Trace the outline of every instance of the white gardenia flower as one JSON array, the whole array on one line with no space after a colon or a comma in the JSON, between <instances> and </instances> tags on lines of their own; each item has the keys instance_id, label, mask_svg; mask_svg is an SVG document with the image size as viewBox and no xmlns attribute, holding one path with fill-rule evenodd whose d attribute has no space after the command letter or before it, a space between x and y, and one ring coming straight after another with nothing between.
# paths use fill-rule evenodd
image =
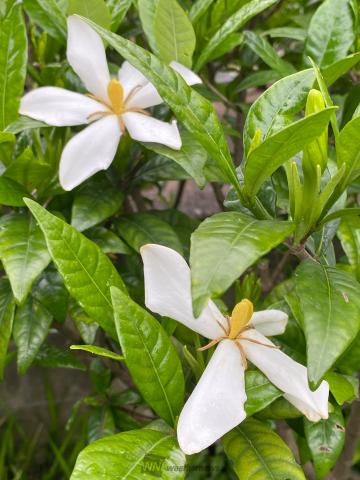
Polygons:
<instances>
[{"instance_id":1,"label":"white gardenia flower","mask_svg":"<svg viewBox=\"0 0 360 480\"><path fill-rule=\"evenodd\" d=\"M272 383L284 393L284 397L304 414L309 420L314 422L328 417L328 405L329 385L324 380L315 392L311 391L308 385L307 369L279 350L266 336L282 334L285 330L288 318L284 312L277 310L266 310L253 313L252 305L249 300L243 300L235 307L230 318L224 317L213 302L209 301L199 318L195 320L192 309L190 270L186 262L175 250L159 245L149 244L141 247L141 255L144 263L145 297L146 306L151 310L163 316L171 317L196 332L212 340L206 348L217 343L216 349L198 383L186 403L180 415L177 428L177 435L180 447L187 454L194 454L206 448L245 419L246 415L244 408L246 397L244 375L247 359L264 373Z\"/></svg>"},{"instance_id":2,"label":"white gardenia flower","mask_svg":"<svg viewBox=\"0 0 360 480\"><path fill-rule=\"evenodd\" d=\"M66 190L72 189L97 172L108 168L112 162L122 135L126 129L131 137L136 141L159 143L176 150L181 149L181 138L175 121L168 123L150 117L144 109L157 105L163 102L155 87L147 80L145 76L126 61L121 66L117 79L111 79L106 59L105 50L101 37L85 22L76 16L69 16L68 22L67 58L71 66L83 82L90 95L85 95L54 87L43 87L27 93L21 100L20 113L53 126L73 126L91 123L88 127L77 134L69 141L62 152L59 175L61 185ZM201 83L201 79L193 72L177 62L171 62L170 66L180 74L189 85Z\"/></svg>"}]
</instances>

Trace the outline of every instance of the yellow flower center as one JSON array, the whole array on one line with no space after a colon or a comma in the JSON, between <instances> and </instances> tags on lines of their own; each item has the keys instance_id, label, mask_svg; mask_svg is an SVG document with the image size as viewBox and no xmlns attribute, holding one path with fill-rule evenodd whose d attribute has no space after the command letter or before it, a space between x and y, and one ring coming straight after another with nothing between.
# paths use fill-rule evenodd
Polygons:
<instances>
[{"instance_id":1,"label":"yellow flower center","mask_svg":"<svg viewBox=\"0 0 360 480\"><path fill-rule=\"evenodd\" d=\"M250 320L253 314L253 305L251 301L247 299L244 299L236 305L233 310L230 319L230 331L227 338L233 339L237 338L247 324Z\"/></svg>"},{"instance_id":2,"label":"yellow flower center","mask_svg":"<svg viewBox=\"0 0 360 480\"><path fill-rule=\"evenodd\" d=\"M119 115L125 111L124 104L124 91L122 86L120 82L116 79L112 79L108 85L108 95L111 103L111 107L113 111L116 115Z\"/></svg>"}]
</instances>

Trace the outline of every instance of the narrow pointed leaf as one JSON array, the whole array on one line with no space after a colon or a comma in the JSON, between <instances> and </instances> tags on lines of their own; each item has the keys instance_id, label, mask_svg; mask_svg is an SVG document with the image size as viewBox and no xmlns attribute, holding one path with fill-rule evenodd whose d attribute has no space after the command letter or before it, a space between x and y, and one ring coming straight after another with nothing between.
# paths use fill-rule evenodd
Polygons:
<instances>
[{"instance_id":1,"label":"narrow pointed leaf","mask_svg":"<svg viewBox=\"0 0 360 480\"><path fill-rule=\"evenodd\" d=\"M131 480L140 479L149 480L154 478L154 471L164 479L182 480L184 476L185 456L178 447L174 436L163 432L148 429L125 432L100 439L86 447L78 456L75 467L70 480L96 480L101 478L108 479L126 479Z\"/></svg>"},{"instance_id":2,"label":"narrow pointed leaf","mask_svg":"<svg viewBox=\"0 0 360 480\"><path fill-rule=\"evenodd\" d=\"M210 296L220 296L243 272L259 258L284 240L293 230L293 225L287 222L273 221L260 221L238 212L223 212L212 216L205 220L191 236L191 246L190 263L192 275L192 291L194 312L198 317Z\"/></svg>"},{"instance_id":3,"label":"narrow pointed leaf","mask_svg":"<svg viewBox=\"0 0 360 480\"><path fill-rule=\"evenodd\" d=\"M122 360L125 358L105 348L94 345L71 345L70 348L72 350L80 350L94 354L100 356L113 359L114 360Z\"/></svg>"},{"instance_id":4,"label":"narrow pointed leaf","mask_svg":"<svg viewBox=\"0 0 360 480\"><path fill-rule=\"evenodd\" d=\"M346 172L345 177L342 183L345 186L357 178L360 174L360 139L358 133L360 129L360 117L355 117L346 124L344 128L340 131L336 147L337 147L337 163L340 168L344 163L346 167Z\"/></svg>"},{"instance_id":5,"label":"narrow pointed leaf","mask_svg":"<svg viewBox=\"0 0 360 480\"><path fill-rule=\"evenodd\" d=\"M14 321L13 333L15 342L18 348L17 357L18 370L20 374L24 374L33 362L42 344L46 338L52 321L52 316L42 305L30 297L24 305L17 310Z\"/></svg>"},{"instance_id":6,"label":"narrow pointed leaf","mask_svg":"<svg viewBox=\"0 0 360 480\"><path fill-rule=\"evenodd\" d=\"M356 52L344 58L339 59L338 61L332 64L326 68L321 71L327 86L331 86L336 80L346 73L353 67L359 63L360 59L360 52Z\"/></svg>"},{"instance_id":7,"label":"narrow pointed leaf","mask_svg":"<svg viewBox=\"0 0 360 480\"><path fill-rule=\"evenodd\" d=\"M19 207L24 205L23 197L28 195L28 194L24 187L18 183L11 179L1 175L0 180L0 204L2 205Z\"/></svg>"},{"instance_id":8,"label":"narrow pointed leaf","mask_svg":"<svg viewBox=\"0 0 360 480\"><path fill-rule=\"evenodd\" d=\"M279 436L266 425L251 418L241 424L223 437L223 443L226 454L233 463L233 467L239 479L284 480L305 480L304 472L296 462L290 449Z\"/></svg>"},{"instance_id":9,"label":"narrow pointed leaf","mask_svg":"<svg viewBox=\"0 0 360 480\"><path fill-rule=\"evenodd\" d=\"M26 199L25 202L39 224L45 236L49 251L53 260L64 280L65 285L71 294L91 318L95 321L108 333L114 337L116 337L110 293L110 286L113 285L125 290L122 279L111 262L98 246L62 220L53 215L32 200Z\"/></svg>"},{"instance_id":10,"label":"narrow pointed leaf","mask_svg":"<svg viewBox=\"0 0 360 480\"><path fill-rule=\"evenodd\" d=\"M123 354L133 379L143 397L156 412L161 417L171 425L174 425L176 418L180 413L184 400L184 378L180 361L175 349L165 331L152 315L138 305L119 289L113 288L111 290L115 316L116 327Z\"/></svg>"},{"instance_id":11,"label":"narrow pointed leaf","mask_svg":"<svg viewBox=\"0 0 360 480\"><path fill-rule=\"evenodd\" d=\"M314 261L306 261L297 269L296 278L296 292L300 303L307 346L308 372L309 381L314 387L318 385L325 374L356 337L360 329L360 285L351 274L332 267L327 267Z\"/></svg>"},{"instance_id":12,"label":"narrow pointed leaf","mask_svg":"<svg viewBox=\"0 0 360 480\"><path fill-rule=\"evenodd\" d=\"M26 29L20 4L14 4L9 10L5 18L0 20L0 124L0 130L2 130L17 118L20 98L23 92L26 73L27 55L27 42Z\"/></svg>"},{"instance_id":13,"label":"narrow pointed leaf","mask_svg":"<svg viewBox=\"0 0 360 480\"><path fill-rule=\"evenodd\" d=\"M15 299L18 303L22 303L26 298L35 279L46 267L50 261L50 256L46 244L44 236L34 220L28 215L17 213L12 213L1 218L0 223L0 258L10 281Z\"/></svg>"},{"instance_id":14,"label":"narrow pointed leaf","mask_svg":"<svg viewBox=\"0 0 360 480\"><path fill-rule=\"evenodd\" d=\"M334 108L329 108L310 115L286 127L267 139L256 148L251 151L246 161L244 174L245 188L246 192L251 196L255 196L262 184L285 162L290 159L307 145L316 139L327 127Z\"/></svg>"},{"instance_id":15,"label":"narrow pointed leaf","mask_svg":"<svg viewBox=\"0 0 360 480\"><path fill-rule=\"evenodd\" d=\"M3 379L4 369L5 368L7 351L12 331L13 321L15 309L15 304L13 296L10 285L7 279L3 278L0 281L0 381Z\"/></svg>"}]
</instances>

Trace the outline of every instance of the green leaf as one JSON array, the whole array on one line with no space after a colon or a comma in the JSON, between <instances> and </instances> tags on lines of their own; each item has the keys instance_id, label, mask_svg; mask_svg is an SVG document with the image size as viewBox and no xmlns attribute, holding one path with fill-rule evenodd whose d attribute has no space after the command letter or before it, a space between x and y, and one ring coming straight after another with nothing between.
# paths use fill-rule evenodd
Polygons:
<instances>
[{"instance_id":1,"label":"green leaf","mask_svg":"<svg viewBox=\"0 0 360 480\"><path fill-rule=\"evenodd\" d=\"M287 76L297 72L293 65L286 61L281 58L277 52L267 40L263 37L252 31L245 31L244 34L247 45L272 69L277 72L282 76Z\"/></svg>"},{"instance_id":2,"label":"green leaf","mask_svg":"<svg viewBox=\"0 0 360 480\"><path fill-rule=\"evenodd\" d=\"M0 282L0 382L3 378L4 370L6 363L6 358L8 346L10 340L12 329L15 309L15 305L10 285L7 279L1 277Z\"/></svg>"},{"instance_id":3,"label":"green leaf","mask_svg":"<svg viewBox=\"0 0 360 480\"><path fill-rule=\"evenodd\" d=\"M227 19L223 25L216 32L210 39L203 49L196 63L195 68L196 70L200 70L212 55L215 49L229 37L233 33L240 29L243 25L256 15L260 13L267 8L274 4L276 0L250 0L237 11Z\"/></svg>"},{"instance_id":4,"label":"green leaf","mask_svg":"<svg viewBox=\"0 0 360 480\"><path fill-rule=\"evenodd\" d=\"M111 22L111 17L109 9L105 1L103 0L69 0L68 5L68 10L67 12L68 16L75 14L81 15L91 20L105 28L110 28Z\"/></svg>"},{"instance_id":5,"label":"green leaf","mask_svg":"<svg viewBox=\"0 0 360 480\"><path fill-rule=\"evenodd\" d=\"M109 217L117 213L122 205L124 198L124 193L117 187L112 185L105 176L93 178L79 189L75 195L72 210L71 225L79 231L83 231L100 223Z\"/></svg>"},{"instance_id":6,"label":"green leaf","mask_svg":"<svg viewBox=\"0 0 360 480\"><path fill-rule=\"evenodd\" d=\"M247 399L245 405L245 410L248 417L263 409L278 398L282 396L282 392L275 387L267 378L266 376L259 371L255 370L248 370L245 374L245 380Z\"/></svg>"},{"instance_id":7,"label":"green leaf","mask_svg":"<svg viewBox=\"0 0 360 480\"><path fill-rule=\"evenodd\" d=\"M342 247L345 252L348 259L349 263L353 266L358 270L360 275L360 218L354 216L352 217L348 217L342 218L341 222L338 229L337 234L341 242Z\"/></svg>"},{"instance_id":8,"label":"green leaf","mask_svg":"<svg viewBox=\"0 0 360 480\"><path fill-rule=\"evenodd\" d=\"M154 18L153 26L155 34L155 39L160 57L166 62L176 61L188 67L192 66L192 56L195 48L196 40L194 29L186 13L175 0L158 0Z\"/></svg>"},{"instance_id":9,"label":"green leaf","mask_svg":"<svg viewBox=\"0 0 360 480\"><path fill-rule=\"evenodd\" d=\"M122 216L116 222L117 233L135 250L139 252L140 248L144 245L150 243L158 244L167 246L177 251L182 254L183 252L181 242L172 227L155 215L147 212L141 212Z\"/></svg>"},{"instance_id":10,"label":"green leaf","mask_svg":"<svg viewBox=\"0 0 360 480\"><path fill-rule=\"evenodd\" d=\"M87 231L86 235L99 246L104 253L121 254L130 254L132 251L114 232L103 227L97 227Z\"/></svg>"},{"instance_id":11,"label":"green leaf","mask_svg":"<svg viewBox=\"0 0 360 480\"><path fill-rule=\"evenodd\" d=\"M24 0L24 9L34 23L38 25L54 38L64 43L66 42L67 30L65 10L61 8L60 2L55 0Z\"/></svg>"},{"instance_id":12,"label":"green leaf","mask_svg":"<svg viewBox=\"0 0 360 480\"><path fill-rule=\"evenodd\" d=\"M327 85L328 86L332 85L335 81L347 72L354 66L357 65L360 60L360 52L358 52L345 57L340 59L336 62L330 65L326 68L322 69L322 74Z\"/></svg>"},{"instance_id":13,"label":"green leaf","mask_svg":"<svg viewBox=\"0 0 360 480\"><path fill-rule=\"evenodd\" d=\"M180 150L175 150L159 144L145 145L149 148L160 155L164 156L173 160L181 166L195 181L200 188L204 187L206 182L203 170L208 157L206 150L202 147L200 143L196 141L190 133L186 131L181 132L182 145Z\"/></svg>"},{"instance_id":14,"label":"green leaf","mask_svg":"<svg viewBox=\"0 0 360 480\"><path fill-rule=\"evenodd\" d=\"M337 157L337 163L340 168L344 163L346 167L345 177L342 183L344 187L356 179L360 174L360 139L358 134L360 127L360 116L354 118L348 122L340 132L338 138L336 145Z\"/></svg>"},{"instance_id":15,"label":"green leaf","mask_svg":"<svg viewBox=\"0 0 360 480\"><path fill-rule=\"evenodd\" d=\"M255 196L261 186L280 166L313 141L322 133L327 126L331 116L334 111L332 107L307 116L286 127L265 140L257 147L250 151L249 155L246 161L244 174L245 190L249 196Z\"/></svg>"},{"instance_id":16,"label":"green leaf","mask_svg":"<svg viewBox=\"0 0 360 480\"><path fill-rule=\"evenodd\" d=\"M302 28L292 27L277 27L269 29L263 32L264 35L268 35L272 38L288 38L301 41L303 42L306 38L306 32L307 31Z\"/></svg>"},{"instance_id":17,"label":"green leaf","mask_svg":"<svg viewBox=\"0 0 360 480\"><path fill-rule=\"evenodd\" d=\"M233 464L233 467L239 479L284 480L305 480L304 473L300 467L295 461L291 451L281 438L266 425L251 418L249 418L237 427L223 437L223 441L225 452Z\"/></svg>"},{"instance_id":18,"label":"green leaf","mask_svg":"<svg viewBox=\"0 0 360 480\"><path fill-rule=\"evenodd\" d=\"M274 420L293 419L303 417L303 414L293 405L289 402L283 397L280 397L264 409L257 414L257 418L267 420Z\"/></svg>"},{"instance_id":19,"label":"green leaf","mask_svg":"<svg viewBox=\"0 0 360 480\"><path fill-rule=\"evenodd\" d=\"M32 289L32 296L38 300L52 315L58 322L64 322L67 315L69 303L69 294L65 287L63 280L59 273L52 266L47 269L39 276Z\"/></svg>"},{"instance_id":20,"label":"green leaf","mask_svg":"<svg viewBox=\"0 0 360 480\"><path fill-rule=\"evenodd\" d=\"M345 57L349 49L355 40L354 25L354 16L348 0L325 0L319 7L313 16L309 26L307 38L305 45L305 55L311 57L318 66L326 67Z\"/></svg>"},{"instance_id":21,"label":"green leaf","mask_svg":"<svg viewBox=\"0 0 360 480\"><path fill-rule=\"evenodd\" d=\"M257 130L259 129L264 140L283 128L290 123L295 115L302 110L306 103L307 96L315 80L315 74L313 69L308 69L283 78L275 83L262 94L258 98L249 109L244 128L244 143L245 155L247 156L253 139Z\"/></svg>"},{"instance_id":22,"label":"green leaf","mask_svg":"<svg viewBox=\"0 0 360 480\"><path fill-rule=\"evenodd\" d=\"M33 362L42 344L46 338L52 321L52 316L39 302L30 297L23 306L17 309L14 321L13 332L13 337L18 349L17 355L18 373L25 374L27 370Z\"/></svg>"},{"instance_id":23,"label":"green leaf","mask_svg":"<svg viewBox=\"0 0 360 480\"><path fill-rule=\"evenodd\" d=\"M194 24L207 12L214 0L195 0L192 4L189 12L189 16L193 24Z\"/></svg>"},{"instance_id":24,"label":"green leaf","mask_svg":"<svg viewBox=\"0 0 360 480\"><path fill-rule=\"evenodd\" d=\"M50 260L50 256L48 252L44 237L41 231L34 220L28 215L17 213L12 213L2 217L0 221L0 258L10 281L15 299L18 303L22 303L26 298L35 279L46 267Z\"/></svg>"},{"instance_id":25,"label":"green leaf","mask_svg":"<svg viewBox=\"0 0 360 480\"><path fill-rule=\"evenodd\" d=\"M336 401L339 405L343 405L346 402L350 402L354 400L358 396L359 384L359 380L355 377L343 375L333 372L328 372L325 377L325 379L329 384L330 390Z\"/></svg>"},{"instance_id":26,"label":"green leaf","mask_svg":"<svg viewBox=\"0 0 360 480\"><path fill-rule=\"evenodd\" d=\"M11 7L5 18L0 20L0 43L1 47L0 52L0 130L2 130L17 118L20 98L23 92L26 73L27 55L27 41L26 30L22 12L21 5L17 4Z\"/></svg>"},{"instance_id":27,"label":"green leaf","mask_svg":"<svg viewBox=\"0 0 360 480\"><path fill-rule=\"evenodd\" d=\"M103 29L92 22L87 22L101 35L103 39L136 68L147 77L150 82L154 84L160 95L171 108L177 117L185 126L194 137L207 151L210 156L214 158L235 188L239 189L239 184L226 139L221 123L215 110L211 103L186 84L182 77L156 57L132 42Z\"/></svg>"},{"instance_id":28,"label":"green leaf","mask_svg":"<svg viewBox=\"0 0 360 480\"><path fill-rule=\"evenodd\" d=\"M35 361L36 364L44 368L68 368L73 369L86 370L85 365L79 361L76 357L69 352L65 350L59 348L53 345L43 344L36 356Z\"/></svg>"},{"instance_id":29,"label":"green leaf","mask_svg":"<svg viewBox=\"0 0 360 480\"><path fill-rule=\"evenodd\" d=\"M111 13L112 22L111 23L111 30L117 31L121 23L125 17L132 3L132 0L108 0L107 3L109 9Z\"/></svg>"},{"instance_id":30,"label":"green leaf","mask_svg":"<svg viewBox=\"0 0 360 480\"><path fill-rule=\"evenodd\" d=\"M200 314L208 299L212 296L219 296L250 266L259 258L284 240L293 230L293 225L287 222L279 221L259 221L242 213L234 212L222 212L207 218L192 235L190 261L192 277L192 286L193 306L196 317Z\"/></svg>"},{"instance_id":31,"label":"green leaf","mask_svg":"<svg viewBox=\"0 0 360 480\"><path fill-rule=\"evenodd\" d=\"M25 202L39 224L45 236L48 248L52 258L60 273L68 290L90 317L94 320L108 333L114 337L116 335L109 287L113 285L125 291L122 279L107 256L103 254L99 247L69 225L55 216L33 201L26 198Z\"/></svg>"},{"instance_id":32,"label":"green leaf","mask_svg":"<svg viewBox=\"0 0 360 480\"><path fill-rule=\"evenodd\" d=\"M71 345L70 348L72 350L80 350L88 352L93 354L96 355L109 358L120 361L124 359L124 357L113 352L105 348L93 345Z\"/></svg>"},{"instance_id":33,"label":"green leaf","mask_svg":"<svg viewBox=\"0 0 360 480\"><path fill-rule=\"evenodd\" d=\"M23 199L23 197L28 195L27 191L25 190L23 186L16 182L11 179L4 177L6 176L0 176L0 204L2 205L18 207L25 205Z\"/></svg>"},{"instance_id":34,"label":"green leaf","mask_svg":"<svg viewBox=\"0 0 360 480\"><path fill-rule=\"evenodd\" d=\"M94 344L98 327L98 324L92 320L78 304L73 300L70 304L70 315L76 327L80 334L83 341L87 344Z\"/></svg>"},{"instance_id":35,"label":"green leaf","mask_svg":"<svg viewBox=\"0 0 360 480\"><path fill-rule=\"evenodd\" d=\"M151 48L154 53L158 55L157 48L157 44L155 36L154 21L159 0L138 0L138 5L139 15L142 27Z\"/></svg>"},{"instance_id":36,"label":"green leaf","mask_svg":"<svg viewBox=\"0 0 360 480\"><path fill-rule=\"evenodd\" d=\"M52 128L51 126L43 122L33 119L29 117L24 116L20 116L6 128L6 132L10 132L14 134L17 134L25 130L40 128Z\"/></svg>"},{"instance_id":37,"label":"green leaf","mask_svg":"<svg viewBox=\"0 0 360 480\"><path fill-rule=\"evenodd\" d=\"M115 314L116 327L120 343L128 367L135 383L144 398L160 417L167 421L170 425L174 425L177 417L180 413L184 400L184 378L180 360L172 343L160 324L146 311L139 306L125 294L116 288L111 288L111 291Z\"/></svg>"},{"instance_id":38,"label":"green leaf","mask_svg":"<svg viewBox=\"0 0 360 480\"><path fill-rule=\"evenodd\" d=\"M236 92L240 92L252 88L266 85L267 84L276 82L279 78L279 74L271 70L262 70L257 72L248 74L236 87Z\"/></svg>"},{"instance_id":39,"label":"green leaf","mask_svg":"<svg viewBox=\"0 0 360 480\"><path fill-rule=\"evenodd\" d=\"M341 410L338 406L334 412L330 413L328 420L321 420L315 423L304 419L304 426L307 443L309 447L314 464L317 479L321 479L325 477L330 470L335 464L343 448L345 439L345 422Z\"/></svg>"},{"instance_id":40,"label":"green leaf","mask_svg":"<svg viewBox=\"0 0 360 480\"><path fill-rule=\"evenodd\" d=\"M178 447L174 436L163 432L148 429L125 432L98 440L86 447L79 455L70 480L98 480L102 477L105 479L154 480L154 473L164 479L180 480L184 478L184 468L186 461L185 456Z\"/></svg>"},{"instance_id":41,"label":"green leaf","mask_svg":"<svg viewBox=\"0 0 360 480\"><path fill-rule=\"evenodd\" d=\"M356 207L352 208L351 207L349 208L345 208L333 211L333 212L328 214L327 216L323 218L319 224L319 226L323 225L328 222L332 221L332 220L340 218L353 217L360 214L360 208Z\"/></svg>"},{"instance_id":42,"label":"green leaf","mask_svg":"<svg viewBox=\"0 0 360 480\"><path fill-rule=\"evenodd\" d=\"M329 369L355 338L360 328L360 286L351 274L332 267L327 267L309 259L301 264L296 273L296 292L299 300L303 318L303 323L307 346L308 374L310 385L316 387Z\"/></svg>"}]
</instances>

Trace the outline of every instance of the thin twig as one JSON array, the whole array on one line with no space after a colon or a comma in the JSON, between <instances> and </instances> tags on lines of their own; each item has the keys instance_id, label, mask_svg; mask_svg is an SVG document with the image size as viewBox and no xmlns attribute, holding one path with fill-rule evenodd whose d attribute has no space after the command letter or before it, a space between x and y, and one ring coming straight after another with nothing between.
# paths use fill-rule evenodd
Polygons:
<instances>
[{"instance_id":1,"label":"thin twig","mask_svg":"<svg viewBox=\"0 0 360 480\"><path fill-rule=\"evenodd\" d=\"M211 186L213 190L214 195L218 204L220 208L220 210L224 210L224 203L225 197L222 191L221 186L220 184L213 182L215 183L211 183Z\"/></svg>"}]
</instances>

